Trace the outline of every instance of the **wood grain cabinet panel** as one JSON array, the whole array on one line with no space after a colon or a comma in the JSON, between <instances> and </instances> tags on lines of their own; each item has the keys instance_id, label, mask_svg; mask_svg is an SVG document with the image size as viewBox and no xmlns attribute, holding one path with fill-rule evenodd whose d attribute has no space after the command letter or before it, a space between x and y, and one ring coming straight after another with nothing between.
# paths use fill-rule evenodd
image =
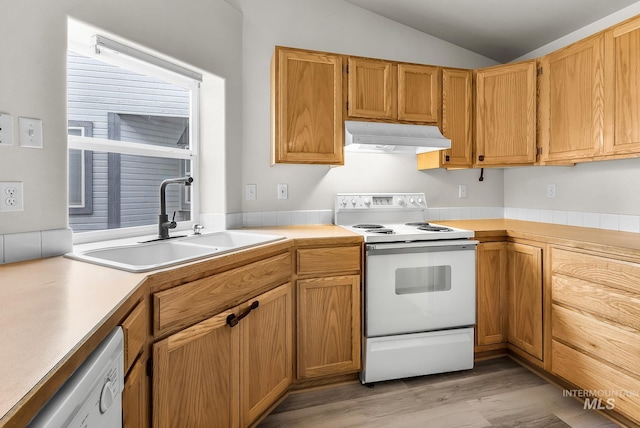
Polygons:
<instances>
[{"instance_id":1,"label":"wood grain cabinet panel","mask_svg":"<svg viewBox=\"0 0 640 428\"><path fill-rule=\"evenodd\" d=\"M600 391L611 394L618 394L614 397L602 396L602 406L607 406L607 398L612 398L615 411L619 412L640 424L640 401L638 397L638 385L640 385L640 378L636 375L632 375L614 368L600 360L591 357L559 342L554 340L552 344L552 373L567 380L582 389L588 391Z\"/></svg>"},{"instance_id":2,"label":"wood grain cabinet panel","mask_svg":"<svg viewBox=\"0 0 640 428\"><path fill-rule=\"evenodd\" d=\"M142 300L134 309L124 321L122 325L124 337L124 362L125 373L129 370L136 358L142 353L144 345L146 341L149 329L148 325L149 315L146 303Z\"/></svg>"},{"instance_id":3,"label":"wood grain cabinet panel","mask_svg":"<svg viewBox=\"0 0 640 428\"><path fill-rule=\"evenodd\" d=\"M148 378L146 372L146 365L144 359L138 359L134 366L126 377L124 387L122 398L123 404L123 428L145 428L149 426L149 395Z\"/></svg>"},{"instance_id":4,"label":"wood grain cabinet panel","mask_svg":"<svg viewBox=\"0 0 640 428\"><path fill-rule=\"evenodd\" d=\"M541 157L541 162L572 162L585 159L589 160L601 154L604 138L604 39L603 34L578 42L544 57L540 61L540 85L539 110Z\"/></svg>"},{"instance_id":5,"label":"wood grain cabinet panel","mask_svg":"<svg viewBox=\"0 0 640 428\"><path fill-rule=\"evenodd\" d=\"M350 246L346 247L301 248L297 250L297 273L300 275L307 275L328 274L346 272L357 272L360 270L361 252L361 246Z\"/></svg>"},{"instance_id":6,"label":"wood grain cabinet panel","mask_svg":"<svg viewBox=\"0 0 640 428\"><path fill-rule=\"evenodd\" d=\"M339 55L295 49L276 47L272 63L272 164L279 163L319 164L342 165L344 140L342 75L343 71L343 58Z\"/></svg>"},{"instance_id":7,"label":"wood grain cabinet panel","mask_svg":"<svg viewBox=\"0 0 640 428\"><path fill-rule=\"evenodd\" d=\"M607 136L606 141L605 154L612 155L640 155L640 78L640 17L636 17L612 28L605 33L605 64L606 128Z\"/></svg>"},{"instance_id":8,"label":"wood grain cabinet panel","mask_svg":"<svg viewBox=\"0 0 640 428\"><path fill-rule=\"evenodd\" d=\"M357 372L360 368L361 317L360 312L360 276L356 275L305 279L297 282L297 320L298 348L297 375L298 379L307 379L337 374Z\"/></svg>"},{"instance_id":9,"label":"wood grain cabinet panel","mask_svg":"<svg viewBox=\"0 0 640 428\"><path fill-rule=\"evenodd\" d=\"M348 61L348 116L356 118L385 119L390 120L394 119L397 113L395 68L391 62L365 58L350 57Z\"/></svg>"},{"instance_id":10,"label":"wood grain cabinet panel","mask_svg":"<svg viewBox=\"0 0 640 428\"><path fill-rule=\"evenodd\" d=\"M470 168L473 164L473 70L442 68L441 130L444 136L451 140L451 148L417 155L418 163L418 169L445 168Z\"/></svg>"},{"instance_id":11,"label":"wood grain cabinet panel","mask_svg":"<svg viewBox=\"0 0 640 428\"><path fill-rule=\"evenodd\" d=\"M175 427L239 427L239 328L228 327L226 320L237 308L226 311L155 343L153 349L153 424L154 428Z\"/></svg>"},{"instance_id":12,"label":"wood grain cabinet panel","mask_svg":"<svg viewBox=\"0 0 640 428\"><path fill-rule=\"evenodd\" d=\"M508 332L509 342L538 359L543 360L543 294L542 271L542 249L529 245L514 243L508 243L508 270L509 314L509 327Z\"/></svg>"},{"instance_id":13,"label":"wood grain cabinet panel","mask_svg":"<svg viewBox=\"0 0 640 428\"><path fill-rule=\"evenodd\" d=\"M290 282L249 301L239 309L243 314L251 303L259 302L258 308L240 322L241 332L240 357L241 355L240 388L240 423L242 427L248 426L254 421L284 394L292 381L293 373L293 327L292 304L292 288Z\"/></svg>"},{"instance_id":14,"label":"wood grain cabinet panel","mask_svg":"<svg viewBox=\"0 0 640 428\"><path fill-rule=\"evenodd\" d=\"M536 60L476 70L476 166L497 166L533 164L536 160L536 101L537 95L536 72Z\"/></svg>"},{"instance_id":15,"label":"wood grain cabinet panel","mask_svg":"<svg viewBox=\"0 0 640 428\"><path fill-rule=\"evenodd\" d=\"M230 305L238 304L251 296L267 289L271 286L290 281L292 270L290 253L287 252L243 266L153 294L154 306L154 334L158 336L181 328L203 319Z\"/></svg>"},{"instance_id":16,"label":"wood grain cabinet panel","mask_svg":"<svg viewBox=\"0 0 640 428\"><path fill-rule=\"evenodd\" d=\"M506 279L507 263L507 244L503 242L480 243L477 247L477 340L477 346L490 345L507 342L507 283Z\"/></svg>"},{"instance_id":17,"label":"wood grain cabinet panel","mask_svg":"<svg viewBox=\"0 0 640 428\"><path fill-rule=\"evenodd\" d=\"M640 380L640 264L616 259L614 255L599 253L587 253L570 249L553 247L551 251L552 311L551 318L552 340L551 372L586 390L610 391L620 395L613 396L616 411L640 423L640 403L638 399L638 387ZM623 395L629 393L636 395Z\"/></svg>"},{"instance_id":18,"label":"wood grain cabinet panel","mask_svg":"<svg viewBox=\"0 0 640 428\"><path fill-rule=\"evenodd\" d=\"M348 116L352 118L360 118L376 120L430 123L435 123L439 122L441 93L440 84L440 68L435 66L402 63L366 58L350 57L348 63Z\"/></svg>"},{"instance_id":19,"label":"wood grain cabinet panel","mask_svg":"<svg viewBox=\"0 0 640 428\"><path fill-rule=\"evenodd\" d=\"M434 123L438 122L439 118L441 94L440 86L439 67L422 65L406 64L399 63L397 67L398 78L397 113L398 120L416 122L430 122Z\"/></svg>"},{"instance_id":20,"label":"wood grain cabinet panel","mask_svg":"<svg viewBox=\"0 0 640 428\"><path fill-rule=\"evenodd\" d=\"M153 427L247 427L284 394L289 386L293 376L293 339L292 294L291 283L287 283L155 343L153 347ZM238 322L234 324L227 320L232 315Z\"/></svg>"}]
</instances>

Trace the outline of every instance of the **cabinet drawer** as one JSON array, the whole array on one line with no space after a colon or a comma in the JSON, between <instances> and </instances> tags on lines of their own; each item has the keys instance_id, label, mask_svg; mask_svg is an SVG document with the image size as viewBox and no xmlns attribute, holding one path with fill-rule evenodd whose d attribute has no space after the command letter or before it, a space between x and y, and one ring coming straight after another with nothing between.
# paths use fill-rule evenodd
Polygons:
<instances>
[{"instance_id":1,"label":"cabinet drawer","mask_svg":"<svg viewBox=\"0 0 640 428\"><path fill-rule=\"evenodd\" d=\"M154 294L154 335L158 336L170 331L185 327L204 319L228 307L236 305L266 290L270 287L290 281L292 272L290 252L282 254L252 263L163 291Z\"/></svg>"},{"instance_id":2,"label":"cabinet drawer","mask_svg":"<svg viewBox=\"0 0 640 428\"><path fill-rule=\"evenodd\" d=\"M640 400L638 399L640 379L631 376L563 344L552 340L552 372L557 375L567 380L583 390L603 393L602 404L607 405L607 399L614 399L615 410L636 421L640 421Z\"/></svg>"},{"instance_id":3,"label":"cabinet drawer","mask_svg":"<svg viewBox=\"0 0 640 428\"><path fill-rule=\"evenodd\" d=\"M307 249L299 249L297 252L297 274L318 274L354 271L360 272L360 246L350 246L348 247L331 247Z\"/></svg>"},{"instance_id":4,"label":"cabinet drawer","mask_svg":"<svg viewBox=\"0 0 640 428\"><path fill-rule=\"evenodd\" d=\"M553 274L560 274L577 278L591 282L633 292L640 292L640 264L622 261L609 258L554 248L552 251L552 270Z\"/></svg>"},{"instance_id":5,"label":"cabinet drawer","mask_svg":"<svg viewBox=\"0 0 640 428\"><path fill-rule=\"evenodd\" d=\"M124 337L124 355L125 373L127 372L137 357L142 353L144 344L146 340L148 330L147 325L148 316L146 311L147 306L145 301L141 301L123 322L122 326Z\"/></svg>"},{"instance_id":6,"label":"cabinet drawer","mask_svg":"<svg viewBox=\"0 0 640 428\"><path fill-rule=\"evenodd\" d=\"M558 339L583 351L592 354L614 365L635 373L640 373L640 333L604 322L598 319L553 304L552 311L552 332L554 339Z\"/></svg>"},{"instance_id":7,"label":"cabinet drawer","mask_svg":"<svg viewBox=\"0 0 640 428\"><path fill-rule=\"evenodd\" d=\"M640 295L574 278L554 275L552 279L552 297L553 301L591 313L625 326L640 330Z\"/></svg>"}]
</instances>

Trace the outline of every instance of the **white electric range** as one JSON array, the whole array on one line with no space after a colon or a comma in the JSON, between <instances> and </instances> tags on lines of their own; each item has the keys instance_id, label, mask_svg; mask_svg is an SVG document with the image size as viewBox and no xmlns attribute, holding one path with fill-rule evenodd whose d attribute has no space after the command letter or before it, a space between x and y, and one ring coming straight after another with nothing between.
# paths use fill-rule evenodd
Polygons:
<instances>
[{"instance_id":1,"label":"white electric range","mask_svg":"<svg viewBox=\"0 0 640 428\"><path fill-rule=\"evenodd\" d=\"M477 241L472 240L473 232L426 222L427 205L424 193L403 193L399 194L375 193L362 194L340 193L335 196L335 224L364 236L365 246L364 277L364 310L363 369L359 378L365 383L473 368L473 351L475 314L475 250Z\"/></svg>"}]
</instances>

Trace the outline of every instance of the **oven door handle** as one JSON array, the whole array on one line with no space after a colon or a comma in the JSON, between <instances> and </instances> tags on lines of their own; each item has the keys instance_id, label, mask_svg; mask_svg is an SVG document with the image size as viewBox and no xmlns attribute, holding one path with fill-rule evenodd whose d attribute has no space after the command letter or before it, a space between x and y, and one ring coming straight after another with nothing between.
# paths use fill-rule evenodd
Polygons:
<instances>
[{"instance_id":1,"label":"oven door handle","mask_svg":"<svg viewBox=\"0 0 640 428\"><path fill-rule=\"evenodd\" d=\"M395 243L386 243L366 244L366 256L379 255L414 253L438 252L453 251L475 250L476 246L479 242L474 240L467 240L455 241L452 240L448 241L425 241L417 242Z\"/></svg>"}]
</instances>

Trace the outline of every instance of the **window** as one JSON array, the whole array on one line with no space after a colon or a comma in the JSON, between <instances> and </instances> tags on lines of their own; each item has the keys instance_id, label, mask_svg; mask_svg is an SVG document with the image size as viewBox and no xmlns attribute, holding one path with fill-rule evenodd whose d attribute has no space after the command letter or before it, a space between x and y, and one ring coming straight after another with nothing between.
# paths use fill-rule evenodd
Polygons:
<instances>
[{"instance_id":1,"label":"window","mask_svg":"<svg viewBox=\"0 0 640 428\"><path fill-rule=\"evenodd\" d=\"M100 45L92 51L70 40L67 58L68 97L69 195L69 223L74 233L92 232L99 237L101 231L130 228L131 233L155 233L160 211L159 187L163 180L188 175L194 177L194 186L171 185L167 187L167 213L181 224L192 222L197 209L197 137L199 81L197 74L153 56L98 36L98 42L109 41L109 50Z\"/></svg>"}]
</instances>

